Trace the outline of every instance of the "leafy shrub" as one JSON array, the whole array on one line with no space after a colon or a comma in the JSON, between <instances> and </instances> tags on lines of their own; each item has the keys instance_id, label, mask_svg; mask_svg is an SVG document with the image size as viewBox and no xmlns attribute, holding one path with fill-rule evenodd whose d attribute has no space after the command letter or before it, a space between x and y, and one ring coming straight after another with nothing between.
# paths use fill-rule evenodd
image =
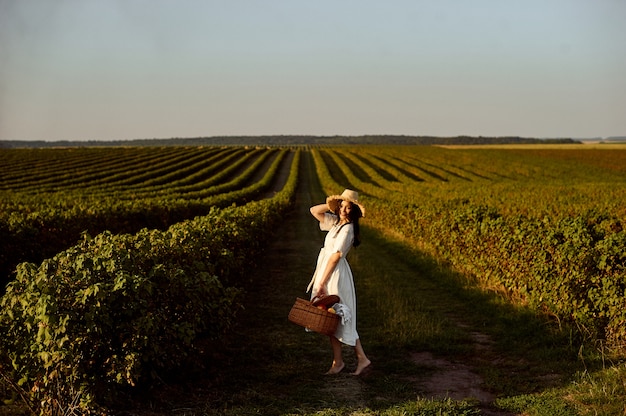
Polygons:
<instances>
[{"instance_id":1,"label":"leafy shrub","mask_svg":"<svg viewBox=\"0 0 626 416\"><path fill-rule=\"evenodd\" d=\"M130 186L123 191L107 188L121 176L133 178L136 173L126 165L118 175L112 175L105 181L96 181L94 185L75 189L69 183L64 191L62 186L54 192L34 193L32 187L37 187L37 178L23 185L31 192L0 191L7 200L0 199L0 238L0 258L0 283L2 287L12 279L16 265L20 262L39 262L76 243L83 231L96 234L106 230L115 233L134 233L143 228L165 229L172 224L198 216L207 215L211 207L228 207L234 203L241 204L255 199L262 192L268 188L288 150L259 149L248 152L256 157L240 156L226 168L221 164L229 158L210 162L209 167L219 172L206 178L201 175L191 177L196 181L192 186L180 187L175 179L186 170L174 169L169 175L159 176L156 169L139 176L134 180L147 180L140 189ZM202 149L190 148L182 151L190 158L197 157ZM269 169L265 170L264 165L276 155ZM169 161L167 149L163 149L162 158ZM264 178L254 181L254 175L262 173ZM153 181L159 185L148 186ZM64 183L59 176L58 183Z\"/></svg>"},{"instance_id":2,"label":"leafy shrub","mask_svg":"<svg viewBox=\"0 0 626 416\"><path fill-rule=\"evenodd\" d=\"M470 204L466 201L450 201L443 211L427 211L422 205L420 213L408 211L397 214L405 228L398 230L411 239L432 250L487 288L500 292L512 300L557 317L562 322L571 322L581 329L580 334L595 339L606 340L610 346L623 352L626 346L626 253L626 236L619 219L592 210L579 215L556 218L534 218L524 215L501 215L493 207ZM382 204L375 200L369 204L382 209Z\"/></svg>"},{"instance_id":3,"label":"leafy shrub","mask_svg":"<svg viewBox=\"0 0 626 416\"><path fill-rule=\"evenodd\" d=\"M489 158L490 152L446 152L435 149L393 151L388 160L405 161L405 168L415 168L418 175L428 174L439 179L431 184L405 177L402 184L377 180L382 186L360 179L342 160L341 151L311 149L320 181L326 193L336 192L348 185L361 192L368 206L367 223L383 231L403 238L417 247L450 264L467 276L469 283L500 293L510 301L531 306L536 310L573 324L581 338L600 341L622 355L626 354L626 236L623 225L622 182L612 171L576 168L550 160L548 165L532 158L524 159L523 164L509 153L499 153L497 158ZM365 160L381 160L386 150L374 148L362 153ZM513 180L508 177L516 173L525 180ZM586 161L590 154L585 151L579 156ZM572 153L558 153L569 158ZM474 180L484 182L471 186ZM332 153L337 157L322 157ZM589 177L595 181L589 186ZM390 163L385 169L393 169Z\"/></svg>"},{"instance_id":4,"label":"leafy shrub","mask_svg":"<svg viewBox=\"0 0 626 416\"><path fill-rule=\"evenodd\" d=\"M107 385L133 385L159 371L176 368L193 352L193 340L200 334L216 336L229 327L233 321L238 289L224 286L215 274L214 265L202 259L203 249L194 254L194 247L178 244L181 236L175 233L144 230L136 235L114 235L103 233L45 261L39 267L26 263L19 264L17 280L10 284L1 304L0 324L3 336L3 351L7 351L22 385L28 386L46 400L44 407L59 407L71 390L70 396L81 393L81 400L88 404L96 394L106 394ZM229 251L225 250L218 255L229 256Z\"/></svg>"},{"instance_id":5,"label":"leafy shrub","mask_svg":"<svg viewBox=\"0 0 626 416\"><path fill-rule=\"evenodd\" d=\"M87 234L79 244L37 265L28 262L18 265L16 279L8 285L6 293L0 301L0 369L5 378L12 381L32 410L45 414L94 413L102 403L114 399L120 388L148 384L162 373L178 368L194 357L198 337L218 337L233 326L239 305L240 285L248 275L278 221L293 202L299 163L299 152L292 165L290 177L283 190L272 198L238 207L211 210L208 215L175 224L165 231L144 229L137 233L116 235L106 232L91 238Z\"/></svg>"}]
</instances>

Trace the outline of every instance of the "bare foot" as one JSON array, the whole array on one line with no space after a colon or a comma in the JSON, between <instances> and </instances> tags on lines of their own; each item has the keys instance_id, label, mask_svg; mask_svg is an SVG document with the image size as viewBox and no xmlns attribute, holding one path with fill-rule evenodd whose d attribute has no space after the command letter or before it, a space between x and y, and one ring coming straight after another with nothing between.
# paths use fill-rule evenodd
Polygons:
<instances>
[{"instance_id":1,"label":"bare foot","mask_svg":"<svg viewBox=\"0 0 626 416\"><path fill-rule=\"evenodd\" d=\"M371 361L368 359L366 359L361 362L361 361L358 363L356 371L353 373L351 374L356 376L359 375L371 365Z\"/></svg>"},{"instance_id":2,"label":"bare foot","mask_svg":"<svg viewBox=\"0 0 626 416\"><path fill-rule=\"evenodd\" d=\"M324 374L329 375L337 374L342 371L345 366L345 363L341 363L340 365L333 363L332 367Z\"/></svg>"}]
</instances>

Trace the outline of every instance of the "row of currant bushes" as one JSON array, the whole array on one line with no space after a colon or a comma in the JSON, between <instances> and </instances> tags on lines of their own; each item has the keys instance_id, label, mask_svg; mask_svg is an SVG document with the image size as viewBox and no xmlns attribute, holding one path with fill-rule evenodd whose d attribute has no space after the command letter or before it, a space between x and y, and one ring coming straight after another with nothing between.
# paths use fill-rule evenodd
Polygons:
<instances>
[{"instance_id":1,"label":"row of currant bushes","mask_svg":"<svg viewBox=\"0 0 626 416\"><path fill-rule=\"evenodd\" d=\"M81 198L79 193L74 197L48 195L43 203L32 202L32 206L16 212L0 222L0 284L4 285L12 279L11 273L19 262L38 262L77 242L82 232L86 231L93 235L106 230L116 233L133 233L143 228L152 228L165 229L170 225L183 220L206 214L212 206L224 207L234 203L241 204L254 199L263 192L269 189L289 151L283 149L279 151L263 151L262 155L235 179L227 183L219 183L204 189L204 195L188 195L175 198L160 195L156 190L151 197L128 199L128 197L103 197ZM277 153L262 180L250 184L252 176L260 170L269 157Z\"/></svg>"},{"instance_id":2,"label":"row of currant bushes","mask_svg":"<svg viewBox=\"0 0 626 416\"><path fill-rule=\"evenodd\" d=\"M449 201L447 205L437 207L424 203L411 209L394 210L394 218L382 218L386 215L380 212L379 220L424 247L453 264L455 268L474 278L480 285L500 292L513 301L557 317L560 321L574 323L587 338L602 340L621 354L626 353L626 230L621 219L605 213L589 211L577 216L534 218L523 215L502 216L494 207L469 204L465 201ZM382 210L390 201L371 201ZM402 224L402 229L393 224Z\"/></svg>"},{"instance_id":3,"label":"row of currant bushes","mask_svg":"<svg viewBox=\"0 0 626 416\"><path fill-rule=\"evenodd\" d=\"M282 191L269 199L253 202L243 206L211 210L208 215L172 225L165 231L144 229L135 234L102 233L92 238L85 235L81 243L39 264L23 263L18 266L16 280L9 284L0 302L0 334L1 372L36 414L89 414L114 403L121 392L133 386L148 386L159 377L186 366L198 357L198 340L218 337L231 329L235 322L243 286L277 223L292 205L297 179L300 153L296 153L288 180Z\"/></svg>"},{"instance_id":4,"label":"row of currant bushes","mask_svg":"<svg viewBox=\"0 0 626 416\"><path fill-rule=\"evenodd\" d=\"M623 219L609 213L590 210L574 215L557 215L539 218L528 215L504 215L497 209L484 204L471 203L461 198L447 200L397 193L362 182L338 159L333 160L342 175L329 169L320 151L313 149L313 154L321 183L328 193L341 188L334 177L341 177L355 188L364 192L368 209L367 224L405 237L413 244L450 263L458 270L471 277L472 283L500 292L510 300L549 314L580 329L580 336L593 340L601 340L621 355L626 355L626 227Z\"/></svg>"}]
</instances>

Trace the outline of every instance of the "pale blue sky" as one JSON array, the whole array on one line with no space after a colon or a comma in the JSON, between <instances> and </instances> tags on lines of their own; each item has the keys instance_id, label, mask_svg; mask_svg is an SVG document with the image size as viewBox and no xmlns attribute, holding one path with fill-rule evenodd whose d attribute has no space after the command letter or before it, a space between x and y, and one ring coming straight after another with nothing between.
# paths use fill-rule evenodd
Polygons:
<instances>
[{"instance_id":1,"label":"pale blue sky","mask_svg":"<svg viewBox=\"0 0 626 416\"><path fill-rule=\"evenodd\" d=\"M388 1L326 0L0 0L0 140L86 140L186 137L229 135L338 135L393 134L449 136L602 137L626 134L626 0L392 0Z\"/></svg>"}]
</instances>

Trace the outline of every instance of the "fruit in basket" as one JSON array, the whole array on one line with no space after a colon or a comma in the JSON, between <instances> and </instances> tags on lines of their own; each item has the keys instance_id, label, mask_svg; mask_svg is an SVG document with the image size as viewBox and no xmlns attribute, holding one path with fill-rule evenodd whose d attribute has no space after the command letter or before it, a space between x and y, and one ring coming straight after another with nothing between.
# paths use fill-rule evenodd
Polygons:
<instances>
[{"instance_id":1,"label":"fruit in basket","mask_svg":"<svg viewBox=\"0 0 626 416\"><path fill-rule=\"evenodd\" d=\"M336 313L335 309L331 307L332 308L328 308L328 312L335 314L336 314Z\"/></svg>"},{"instance_id":2,"label":"fruit in basket","mask_svg":"<svg viewBox=\"0 0 626 416\"><path fill-rule=\"evenodd\" d=\"M325 310L325 307L321 305L317 306L317 308L321 310Z\"/></svg>"}]
</instances>

